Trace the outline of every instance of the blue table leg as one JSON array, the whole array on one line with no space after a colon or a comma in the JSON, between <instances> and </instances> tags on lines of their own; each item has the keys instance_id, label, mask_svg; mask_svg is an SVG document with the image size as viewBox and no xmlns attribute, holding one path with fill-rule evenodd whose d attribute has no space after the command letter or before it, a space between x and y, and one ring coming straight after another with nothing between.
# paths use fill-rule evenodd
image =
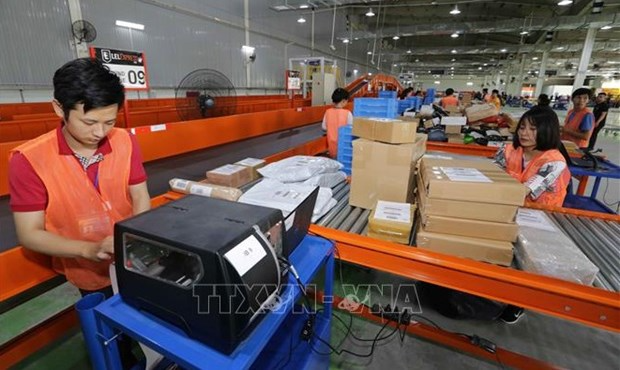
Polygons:
<instances>
[{"instance_id":1,"label":"blue table leg","mask_svg":"<svg viewBox=\"0 0 620 370\"><path fill-rule=\"evenodd\" d=\"M597 176L596 177L591 193L590 198L595 199L600 185L601 179L601 177Z\"/></svg>"}]
</instances>

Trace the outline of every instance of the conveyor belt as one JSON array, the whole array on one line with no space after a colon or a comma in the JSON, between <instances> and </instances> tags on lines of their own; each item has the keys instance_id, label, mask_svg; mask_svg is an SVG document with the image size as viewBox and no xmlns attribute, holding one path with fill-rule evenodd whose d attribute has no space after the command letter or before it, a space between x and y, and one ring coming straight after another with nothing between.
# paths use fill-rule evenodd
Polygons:
<instances>
[{"instance_id":1,"label":"conveyor belt","mask_svg":"<svg viewBox=\"0 0 620 370\"><path fill-rule=\"evenodd\" d=\"M310 125L245 140L224 145L147 163L144 165L148 176L148 189L152 197L164 193L169 190L168 181L175 177L193 180L200 180L205 178L206 170L222 165L235 162L247 157L262 158L297 146L323 136L320 123ZM0 197L0 252L13 248L18 244L12 214L9 207L9 196Z\"/></svg>"},{"instance_id":2,"label":"conveyor belt","mask_svg":"<svg viewBox=\"0 0 620 370\"><path fill-rule=\"evenodd\" d=\"M613 222L548 212L548 215L557 222L564 232L600 270L598 276L595 280L594 286L613 291L620 291L620 224ZM370 211L348 205L350 185L344 182L333 188L334 197L338 202L334 208L315 223L321 226L362 235L366 235L368 215Z\"/></svg>"},{"instance_id":3,"label":"conveyor belt","mask_svg":"<svg viewBox=\"0 0 620 370\"><path fill-rule=\"evenodd\" d=\"M594 286L613 291L620 291L620 225L616 222L606 221L556 213L546 213L557 223L567 236L571 238L587 257L599 268L599 272L594 282Z\"/></svg>"}]
</instances>

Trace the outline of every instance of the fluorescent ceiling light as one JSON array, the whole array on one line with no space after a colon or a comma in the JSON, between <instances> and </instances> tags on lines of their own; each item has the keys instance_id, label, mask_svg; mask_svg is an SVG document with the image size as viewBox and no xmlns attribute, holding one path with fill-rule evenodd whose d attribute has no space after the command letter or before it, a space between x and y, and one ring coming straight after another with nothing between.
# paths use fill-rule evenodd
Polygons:
<instances>
[{"instance_id":1,"label":"fluorescent ceiling light","mask_svg":"<svg viewBox=\"0 0 620 370\"><path fill-rule=\"evenodd\" d=\"M299 23L305 23L306 21L306 19L302 16L296 21Z\"/></svg>"},{"instance_id":2,"label":"fluorescent ceiling light","mask_svg":"<svg viewBox=\"0 0 620 370\"><path fill-rule=\"evenodd\" d=\"M400 37L397 35L395 35L395 37L394 35L392 39L394 40L398 40Z\"/></svg>"},{"instance_id":3,"label":"fluorescent ceiling light","mask_svg":"<svg viewBox=\"0 0 620 370\"><path fill-rule=\"evenodd\" d=\"M353 71L354 74L357 74L358 72L357 68L356 70L355 68Z\"/></svg>"},{"instance_id":4,"label":"fluorescent ceiling light","mask_svg":"<svg viewBox=\"0 0 620 370\"><path fill-rule=\"evenodd\" d=\"M299 9L305 9L309 8L309 5L307 4L303 4L299 6Z\"/></svg>"},{"instance_id":5,"label":"fluorescent ceiling light","mask_svg":"<svg viewBox=\"0 0 620 370\"><path fill-rule=\"evenodd\" d=\"M373 8L369 8L368 12L365 14L367 17L371 17L375 16L375 14L372 9Z\"/></svg>"},{"instance_id":6,"label":"fluorescent ceiling light","mask_svg":"<svg viewBox=\"0 0 620 370\"><path fill-rule=\"evenodd\" d=\"M457 50L453 49L452 51L451 49L451 53L456 54L457 52Z\"/></svg>"},{"instance_id":7,"label":"fluorescent ceiling light","mask_svg":"<svg viewBox=\"0 0 620 370\"><path fill-rule=\"evenodd\" d=\"M419 59L416 59L415 62L419 62Z\"/></svg>"},{"instance_id":8,"label":"fluorescent ceiling light","mask_svg":"<svg viewBox=\"0 0 620 370\"><path fill-rule=\"evenodd\" d=\"M574 2L571 0L562 0L558 2L557 5L562 6L566 6L571 4Z\"/></svg>"},{"instance_id":9,"label":"fluorescent ceiling light","mask_svg":"<svg viewBox=\"0 0 620 370\"><path fill-rule=\"evenodd\" d=\"M473 86L473 82L467 82L466 85L469 86Z\"/></svg>"},{"instance_id":10,"label":"fluorescent ceiling light","mask_svg":"<svg viewBox=\"0 0 620 370\"><path fill-rule=\"evenodd\" d=\"M372 53L372 51L367 51L367 55L371 55Z\"/></svg>"},{"instance_id":11,"label":"fluorescent ceiling light","mask_svg":"<svg viewBox=\"0 0 620 370\"><path fill-rule=\"evenodd\" d=\"M399 65L397 64L393 64L394 67L397 67Z\"/></svg>"},{"instance_id":12,"label":"fluorescent ceiling light","mask_svg":"<svg viewBox=\"0 0 620 370\"><path fill-rule=\"evenodd\" d=\"M507 52L507 49L504 48L499 51L503 53Z\"/></svg>"},{"instance_id":13,"label":"fluorescent ceiling light","mask_svg":"<svg viewBox=\"0 0 620 370\"><path fill-rule=\"evenodd\" d=\"M452 70L454 70L454 67L449 68Z\"/></svg>"},{"instance_id":14,"label":"fluorescent ceiling light","mask_svg":"<svg viewBox=\"0 0 620 370\"><path fill-rule=\"evenodd\" d=\"M368 72L368 75L371 76L373 74L370 72Z\"/></svg>"},{"instance_id":15,"label":"fluorescent ceiling light","mask_svg":"<svg viewBox=\"0 0 620 370\"><path fill-rule=\"evenodd\" d=\"M459 36L460 35L456 32L455 31L452 35L451 33L451 37L454 38L458 38Z\"/></svg>"},{"instance_id":16,"label":"fluorescent ceiling light","mask_svg":"<svg viewBox=\"0 0 620 370\"><path fill-rule=\"evenodd\" d=\"M346 38L341 41L346 44L347 44L351 41L350 40Z\"/></svg>"},{"instance_id":17,"label":"fluorescent ceiling light","mask_svg":"<svg viewBox=\"0 0 620 370\"><path fill-rule=\"evenodd\" d=\"M144 30L145 26L142 24L134 23L120 20L116 20L116 24L117 26L126 27L131 29Z\"/></svg>"},{"instance_id":18,"label":"fluorescent ceiling light","mask_svg":"<svg viewBox=\"0 0 620 370\"><path fill-rule=\"evenodd\" d=\"M256 48L251 46L245 45L242 46L242 51L246 53L250 54L254 53L255 49Z\"/></svg>"},{"instance_id":19,"label":"fluorescent ceiling light","mask_svg":"<svg viewBox=\"0 0 620 370\"><path fill-rule=\"evenodd\" d=\"M413 52L409 49L408 51L407 49L407 53L410 54Z\"/></svg>"},{"instance_id":20,"label":"fluorescent ceiling light","mask_svg":"<svg viewBox=\"0 0 620 370\"><path fill-rule=\"evenodd\" d=\"M612 26L608 25L601 27L601 30L608 30L612 28Z\"/></svg>"},{"instance_id":21,"label":"fluorescent ceiling light","mask_svg":"<svg viewBox=\"0 0 620 370\"><path fill-rule=\"evenodd\" d=\"M457 60L454 58L452 58L451 61L454 62Z\"/></svg>"},{"instance_id":22,"label":"fluorescent ceiling light","mask_svg":"<svg viewBox=\"0 0 620 370\"><path fill-rule=\"evenodd\" d=\"M485 63L484 62L483 66L487 66L489 64Z\"/></svg>"},{"instance_id":23,"label":"fluorescent ceiling light","mask_svg":"<svg viewBox=\"0 0 620 370\"><path fill-rule=\"evenodd\" d=\"M478 70L482 70L482 67L478 67Z\"/></svg>"},{"instance_id":24,"label":"fluorescent ceiling light","mask_svg":"<svg viewBox=\"0 0 620 370\"><path fill-rule=\"evenodd\" d=\"M522 31L521 30L520 35L527 35L528 33L528 31L524 31L526 30Z\"/></svg>"},{"instance_id":25,"label":"fluorescent ceiling light","mask_svg":"<svg viewBox=\"0 0 620 370\"><path fill-rule=\"evenodd\" d=\"M565 48L562 46L560 46L555 49L559 50L563 50Z\"/></svg>"},{"instance_id":26,"label":"fluorescent ceiling light","mask_svg":"<svg viewBox=\"0 0 620 370\"><path fill-rule=\"evenodd\" d=\"M433 82L435 83L433 84L440 84L441 82L437 80Z\"/></svg>"},{"instance_id":27,"label":"fluorescent ceiling light","mask_svg":"<svg viewBox=\"0 0 620 370\"><path fill-rule=\"evenodd\" d=\"M539 57L532 57L532 61L533 59L534 61L539 59L537 58Z\"/></svg>"},{"instance_id":28,"label":"fluorescent ceiling light","mask_svg":"<svg viewBox=\"0 0 620 370\"><path fill-rule=\"evenodd\" d=\"M457 5L455 5L455 6L449 13L453 15L457 15L461 13L461 11L459 10Z\"/></svg>"}]
</instances>

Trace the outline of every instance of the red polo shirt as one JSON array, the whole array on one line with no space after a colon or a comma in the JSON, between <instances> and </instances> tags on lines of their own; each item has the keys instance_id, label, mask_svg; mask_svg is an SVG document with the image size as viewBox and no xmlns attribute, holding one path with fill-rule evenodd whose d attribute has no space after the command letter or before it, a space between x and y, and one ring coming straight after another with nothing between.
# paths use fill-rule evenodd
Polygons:
<instances>
[{"instance_id":1,"label":"red polo shirt","mask_svg":"<svg viewBox=\"0 0 620 370\"><path fill-rule=\"evenodd\" d=\"M24 155L18 152L11 157L9 165L10 207L13 212L26 212L41 211L46 209L48 198L46 189L43 183L36 173L31 165ZM142 156L138 145L134 135L130 134L132 146L132 150L129 185L135 185L146 181L147 177L142 162ZM73 156L75 160L79 162L78 158L74 156L73 150L69 147L64 136L61 131L62 125L57 128L58 145L60 154ZM104 138L100 143L95 155L99 153L103 154L105 161L105 155L113 151L107 138ZM94 187L98 171L99 163L91 164L87 169L87 174Z\"/></svg>"}]
</instances>

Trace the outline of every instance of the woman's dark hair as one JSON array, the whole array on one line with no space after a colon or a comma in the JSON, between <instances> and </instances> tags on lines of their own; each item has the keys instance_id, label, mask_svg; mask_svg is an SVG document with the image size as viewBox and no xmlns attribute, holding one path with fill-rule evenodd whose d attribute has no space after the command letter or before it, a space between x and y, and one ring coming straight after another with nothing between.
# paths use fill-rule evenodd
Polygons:
<instances>
[{"instance_id":1,"label":"woman's dark hair","mask_svg":"<svg viewBox=\"0 0 620 370\"><path fill-rule=\"evenodd\" d=\"M90 58L81 58L68 62L56 71L53 78L54 92L54 97L61 105L64 112L65 118L68 118L69 112L75 108L76 104L84 104L84 113L94 108L99 108L117 104L120 109L125 99L124 88L118 76L112 72L98 60Z\"/></svg>"},{"instance_id":2,"label":"woman's dark hair","mask_svg":"<svg viewBox=\"0 0 620 370\"><path fill-rule=\"evenodd\" d=\"M348 100L349 98L349 93L346 89L340 88L336 88L332 94L332 103L337 104L344 100Z\"/></svg>"},{"instance_id":3,"label":"woman's dark hair","mask_svg":"<svg viewBox=\"0 0 620 370\"><path fill-rule=\"evenodd\" d=\"M540 94L537 101L538 101L538 106L549 106L550 104L550 100L548 95L546 94Z\"/></svg>"},{"instance_id":4,"label":"woman's dark hair","mask_svg":"<svg viewBox=\"0 0 620 370\"><path fill-rule=\"evenodd\" d=\"M554 149L558 149L561 143L560 137L559 122L557 115L549 106L535 106L523 114L517 126L517 132L513 137L513 145L516 149L521 146L518 134L518 128L525 124L526 119L531 125L537 127L536 142L536 149L542 151Z\"/></svg>"}]
</instances>

